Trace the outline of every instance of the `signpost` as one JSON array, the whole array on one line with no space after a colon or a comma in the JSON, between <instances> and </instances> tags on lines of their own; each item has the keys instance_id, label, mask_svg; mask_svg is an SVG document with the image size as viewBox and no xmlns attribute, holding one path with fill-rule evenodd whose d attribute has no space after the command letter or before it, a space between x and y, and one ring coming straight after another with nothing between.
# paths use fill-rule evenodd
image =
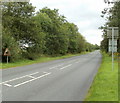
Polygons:
<instances>
[{"instance_id":1,"label":"signpost","mask_svg":"<svg viewBox=\"0 0 120 103\"><path fill-rule=\"evenodd\" d=\"M117 52L117 39L113 39L115 40L113 42L114 42L113 51L116 52ZM112 52L112 43L112 39L109 39L109 46L108 51L111 52Z\"/></svg>"},{"instance_id":2,"label":"signpost","mask_svg":"<svg viewBox=\"0 0 120 103\"><path fill-rule=\"evenodd\" d=\"M4 56L7 56L7 64L8 62L8 57L11 55L9 50L10 49L6 48L4 54Z\"/></svg>"},{"instance_id":3,"label":"signpost","mask_svg":"<svg viewBox=\"0 0 120 103\"><path fill-rule=\"evenodd\" d=\"M118 27L108 27L107 32L107 36L109 39L109 49L108 47L109 52L112 52L112 71L114 68L114 52L117 52L117 46L118 32Z\"/></svg>"},{"instance_id":4,"label":"signpost","mask_svg":"<svg viewBox=\"0 0 120 103\"><path fill-rule=\"evenodd\" d=\"M117 46L118 32L118 27L108 27L107 32L107 36L109 39L109 52L112 52L112 71L114 68L114 52L117 52ZM112 4L119 2L120 2L120 0L104 0L105 3ZM112 44L112 45L111 46L111 44Z\"/></svg>"}]
</instances>

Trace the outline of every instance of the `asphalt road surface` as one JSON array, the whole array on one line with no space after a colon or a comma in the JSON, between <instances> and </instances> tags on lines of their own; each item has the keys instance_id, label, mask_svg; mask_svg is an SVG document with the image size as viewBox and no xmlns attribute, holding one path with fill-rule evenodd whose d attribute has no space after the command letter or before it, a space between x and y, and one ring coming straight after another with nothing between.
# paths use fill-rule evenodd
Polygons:
<instances>
[{"instance_id":1,"label":"asphalt road surface","mask_svg":"<svg viewBox=\"0 0 120 103\"><path fill-rule=\"evenodd\" d=\"M24 66L20 67L5 69L2 71L2 75L3 79L0 85L2 85L2 97L3 101L83 101L86 96L92 82L97 72L101 62L101 55L99 51L95 51L88 54L79 56L72 57L64 59L56 60L44 63L41 63Z\"/></svg>"}]
</instances>

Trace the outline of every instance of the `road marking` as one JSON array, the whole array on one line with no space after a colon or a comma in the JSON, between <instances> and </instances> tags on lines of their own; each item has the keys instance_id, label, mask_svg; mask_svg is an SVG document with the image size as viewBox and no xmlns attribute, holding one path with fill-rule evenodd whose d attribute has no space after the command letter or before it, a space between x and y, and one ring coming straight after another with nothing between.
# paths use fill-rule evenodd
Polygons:
<instances>
[{"instance_id":1,"label":"road marking","mask_svg":"<svg viewBox=\"0 0 120 103\"><path fill-rule=\"evenodd\" d=\"M12 85L5 83L6 84L2 84L9 87L13 86Z\"/></svg>"},{"instance_id":2,"label":"road marking","mask_svg":"<svg viewBox=\"0 0 120 103\"><path fill-rule=\"evenodd\" d=\"M75 62L77 63L81 62L79 61Z\"/></svg>"},{"instance_id":3,"label":"road marking","mask_svg":"<svg viewBox=\"0 0 120 103\"><path fill-rule=\"evenodd\" d=\"M40 72L36 72L34 73L20 77L16 78L3 82L0 83L1 84L2 84L16 80L27 77L28 76L33 75L38 73Z\"/></svg>"},{"instance_id":4,"label":"road marking","mask_svg":"<svg viewBox=\"0 0 120 103\"><path fill-rule=\"evenodd\" d=\"M30 80L20 83L14 86L15 87L21 86L22 85L33 81L43 77L48 75L52 73L48 73L43 75L42 75L36 78L34 78Z\"/></svg>"},{"instance_id":5,"label":"road marking","mask_svg":"<svg viewBox=\"0 0 120 103\"><path fill-rule=\"evenodd\" d=\"M34 78L36 78L30 75L27 77Z\"/></svg>"},{"instance_id":6,"label":"road marking","mask_svg":"<svg viewBox=\"0 0 120 103\"><path fill-rule=\"evenodd\" d=\"M62 64L60 65L58 65L50 68L48 69L53 69L57 67L64 65Z\"/></svg>"},{"instance_id":7,"label":"road marking","mask_svg":"<svg viewBox=\"0 0 120 103\"><path fill-rule=\"evenodd\" d=\"M49 73L47 72L42 72L45 73Z\"/></svg>"},{"instance_id":8,"label":"road marking","mask_svg":"<svg viewBox=\"0 0 120 103\"><path fill-rule=\"evenodd\" d=\"M72 65L73 64L70 64L64 67L60 68L60 70L64 69Z\"/></svg>"},{"instance_id":9,"label":"road marking","mask_svg":"<svg viewBox=\"0 0 120 103\"><path fill-rule=\"evenodd\" d=\"M53 69L59 66L57 66L53 67L49 68L49 69Z\"/></svg>"}]
</instances>

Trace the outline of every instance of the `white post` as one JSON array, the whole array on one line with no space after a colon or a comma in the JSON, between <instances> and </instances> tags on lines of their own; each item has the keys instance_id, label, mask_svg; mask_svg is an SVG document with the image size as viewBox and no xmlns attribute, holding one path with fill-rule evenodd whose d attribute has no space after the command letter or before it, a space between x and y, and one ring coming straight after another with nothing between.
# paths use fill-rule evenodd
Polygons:
<instances>
[{"instance_id":1,"label":"white post","mask_svg":"<svg viewBox=\"0 0 120 103\"><path fill-rule=\"evenodd\" d=\"M114 69L114 28L112 28L112 72Z\"/></svg>"},{"instance_id":2,"label":"white post","mask_svg":"<svg viewBox=\"0 0 120 103\"><path fill-rule=\"evenodd\" d=\"M7 57L7 65L8 63L8 55Z\"/></svg>"}]
</instances>

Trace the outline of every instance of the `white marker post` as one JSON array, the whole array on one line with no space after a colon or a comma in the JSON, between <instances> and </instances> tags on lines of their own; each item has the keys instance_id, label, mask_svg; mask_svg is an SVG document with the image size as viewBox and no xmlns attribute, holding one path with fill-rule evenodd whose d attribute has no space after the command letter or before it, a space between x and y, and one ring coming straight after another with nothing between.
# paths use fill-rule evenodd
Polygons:
<instances>
[{"instance_id":1,"label":"white marker post","mask_svg":"<svg viewBox=\"0 0 120 103\"><path fill-rule=\"evenodd\" d=\"M8 63L8 55L7 57L7 65Z\"/></svg>"},{"instance_id":2,"label":"white marker post","mask_svg":"<svg viewBox=\"0 0 120 103\"><path fill-rule=\"evenodd\" d=\"M112 28L112 72L114 69L114 28Z\"/></svg>"}]
</instances>

